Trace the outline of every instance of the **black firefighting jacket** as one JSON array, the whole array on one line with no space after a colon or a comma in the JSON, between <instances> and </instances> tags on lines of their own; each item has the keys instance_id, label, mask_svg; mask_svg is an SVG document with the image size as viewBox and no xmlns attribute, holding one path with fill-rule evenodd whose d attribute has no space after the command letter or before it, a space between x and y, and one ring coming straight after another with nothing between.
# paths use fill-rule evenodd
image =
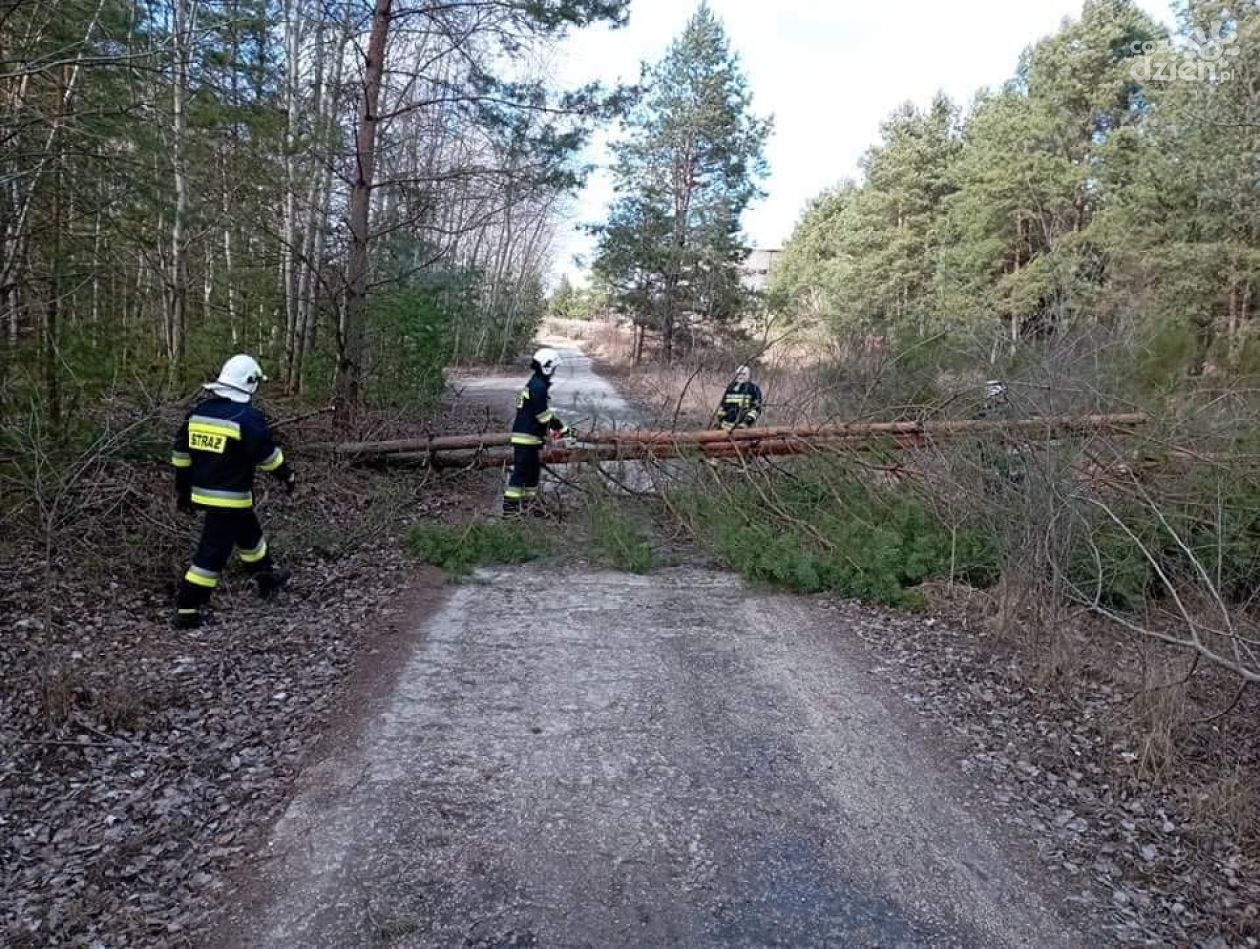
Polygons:
<instances>
[{"instance_id":1,"label":"black firefighting jacket","mask_svg":"<svg viewBox=\"0 0 1260 949\"><path fill-rule=\"evenodd\" d=\"M715 414L716 420L724 427L750 426L758 419L763 407L763 396L759 387L751 381L745 383L731 382L724 393L722 402Z\"/></svg>"},{"instance_id":2,"label":"black firefighting jacket","mask_svg":"<svg viewBox=\"0 0 1260 949\"><path fill-rule=\"evenodd\" d=\"M516 413L512 428L511 444L522 446L542 446L548 430L563 434L569 430L567 425L561 422L549 407L549 394L550 380L539 372L534 372L526 386L517 394Z\"/></svg>"},{"instance_id":3,"label":"black firefighting jacket","mask_svg":"<svg viewBox=\"0 0 1260 949\"><path fill-rule=\"evenodd\" d=\"M176 470L176 487L179 494L190 498L194 505L205 508L248 509L253 505L252 490L255 469L267 471L286 483L293 475L281 449L274 442L263 413L248 403L238 403L219 397L212 397L202 402L191 411L180 428L173 445L171 463Z\"/></svg>"}]
</instances>

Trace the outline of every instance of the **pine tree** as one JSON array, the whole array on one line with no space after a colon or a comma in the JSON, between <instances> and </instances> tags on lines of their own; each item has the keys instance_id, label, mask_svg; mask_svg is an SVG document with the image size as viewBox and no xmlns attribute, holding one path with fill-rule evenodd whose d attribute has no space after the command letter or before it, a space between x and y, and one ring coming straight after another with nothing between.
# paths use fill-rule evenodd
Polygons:
<instances>
[{"instance_id":1,"label":"pine tree","mask_svg":"<svg viewBox=\"0 0 1260 949\"><path fill-rule=\"evenodd\" d=\"M1141 90L1131 71L1142 44L1159 36L1157 25L1129 0L1087 0L1081 19L1026 51L1015 78L1001 93L980 98L968 119L964 147L953 172L958 193L950 202L946 239L949 250L942 259L939 294L953 317L978 321L1000 317L1013 345L1023 336L1052 333L1096 311L1105 278L1105 258L1091 224L1105 200L1102 154L1110 142L1143 119Z\"/></svg>"},{"instance_id":2,"label":"pine tree","mask_svg":"<svg viewBox=\"0 0 1260 949\"><path fill-rule=\"evenodd\" d=\"M660 331L665 359L671 360L683 319L719 322L738 316L744 298L737 269L746 252L740 234L740 216L758 192L757 180L765 174L763 149L771 124L752 115L746 80L720 22L703 2L661 62L645 71L647 93L627 122L628 136L615 147L616 161L613 174L617 195L607 222L600 227L595 273L613 288L615 305L632 315L638 325Z\"/></svg>"},{"instance_id":3,"label":"pine tree","mask_svg":"<svg viewBox=\"0 0 1260 949\"><path fill-rule=\"evenodd\" d=\"M1143 318L1154 335L1188 333L1193 339L1186 368L1197 373L1211 359L1236 368L1252 338L1260 288L1260 195L1255 186L1255 171L1260 165L1260 14L1253 4L1234 17L1224 3L1198 3L1185 14L1184 31L1224 40L1215 58L1189 60L1192 67L1209 62L1217 74L1185 79L1148 81L1144 93L1146 104L1142 129L1114 142L1106 155L1108 182L1116 197L1099 222L1113 266L1112 308L1131 318ZM1185 59L1162 49L1139 72L1155 78Z\"/></svg>"},{"instance_id":4,"label":"pine tree","mask_svg":"<svg viewBox=\"0 0 1260 949\"><path fill-rule=\"evenodd\" d=\"M567 274L563 274L549 302L549 309L552 314L564 318L572 318L577 315L578 295Z\"/></svg>"},{"instance_id":5,"label":"pine tree","mask_svg":"<svg viewBox=\"0 0 1260 949\"><path fill-rule=\"evenodd\" d=\"M867 185L854 199L845 243L848 256L853 260L853 279L841 285L837 316L841 323L866 327L890 335L924 335L937 315L934 282L938 267L941 241L941 217L945 200L954 189L949 173L958 149L956 109L948 99L939 95L927 112L905 105L882 126L883 143L869 152L862 163Z\"/></svg>"},{"instance_id":6,"label":"pine tree","mask_svg":"<svg viewBox=\"0 0 1260 949\"><path fill-rule=\"evenodd\" d=\"M769 301L771 308L809 326L825 324L836 330L842 330L838 301L852 279L852 262L845 241L852 228L852 206L859 189L853 181L845 183L815 199L798 224L771 276Z\"/></svg>"},{"instance_id":7,"label":"pine tree","mask_svg":"<svg viewBox=\"0 0 1260 949\"><path fill-rule=\"evenodd\" d=\"M784 254L771 289L779 307L786 304L797 315L823 316L838 333L922 336L939 316L934 287L942 243L941 222L946 197L954 190L949 173L959 149L956 109L948 99L939 95L926 113L906 103L881 126L883 141L863 158L864 181L861 187L847 186L824 196L807 214Z\"/></svg>"},{"instance_id":8,"label":"pine tree","mask_svg":"<svg viewBox=\"0 0 1260 949\"><path fill-rule=\"evenodd\" d=\"M1260 9L1252 2L1235 13L1225 0L1203 0L1184 8L1179 36L1171 39L1129 0L1087 0L1081 18L1026 50L1014 78L999 91L980 94L956 134L938 106L927 117L905 107L884 123L883 140L864 160L865 181L825 194L804 217L786 248L773 287L772 304L786 313L826 319L836 331L892 334L931 329L988 337L994 355L1003 336L1013 353L1023 340L1106 324L1155 343L1162 369L1253 368L1260 349L1255 340L1260 294L1260 192L1255 187L1255 169L1260 163Z\"/></svg>"}]
</instances>

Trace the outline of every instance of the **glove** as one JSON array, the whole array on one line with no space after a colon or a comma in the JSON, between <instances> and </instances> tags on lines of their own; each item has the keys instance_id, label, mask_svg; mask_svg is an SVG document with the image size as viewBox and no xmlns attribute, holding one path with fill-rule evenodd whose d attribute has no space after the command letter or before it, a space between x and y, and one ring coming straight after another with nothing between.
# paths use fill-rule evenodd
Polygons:
<instances>
[{"instance_id":1,"label":"glove","mask_svg":"<svg viewBox=\"0 0 1260 949\"><path fill-rule=\"evenodd\" d=\"M191 500L190 494L179 490L176 494L176 502L178 510L183 513L190 514L194 514L196 510Z\"/></svg>"},{"instance_id":2,"label":"glove","mask_svg":"<svg viewBox=\"0 0 1260 949\"><path fill-rule=\"evenodd\" d=\"M284 485L288 494L292 495L295 490L297 482L296 475L291 470L287 477L284 481Z\"/></svg>"}]
</instances>

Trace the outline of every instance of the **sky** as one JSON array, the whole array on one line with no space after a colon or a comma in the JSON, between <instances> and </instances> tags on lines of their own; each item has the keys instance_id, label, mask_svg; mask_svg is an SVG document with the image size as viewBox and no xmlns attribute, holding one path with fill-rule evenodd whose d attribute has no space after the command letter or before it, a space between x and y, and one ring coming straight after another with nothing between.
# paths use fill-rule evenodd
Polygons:
<instances>
[{"instance_id":1,"label":"sky","mask_svg":"<svg viewBox=\"0 0 1260 949\"><path fill-rule=\"evenodd\" d=\"M857 176L860 156L877 141L881 121L905 100L925 106L940 89L964 107L982 87L999 85L1012 76L1022 49L1055 30L1065 17L1078 17L1083 0L954 0L883 0L710 0L748 77L756 114L774 116L774 131L765 151L771 171L763 186L768 195L745 212L744 230L752 247L782 247L811 198L844 179ZM699 0L631 0L629 26L616 31L601 27L575 32L558 49L554 69L562 85L576 85L591 80L636 82L641 61L657 62L694 11ZM580 231L581 225L602 222L613 192L607 174L609 132L598 136L585 157L598 167L562 224L555 248L554 277L564 273L580 283L584 268L573 262L575 254L590 258L594 241ZM1173 23L1169 0L1138 0L1138 4L1160 21Z\"/></svg>"}]
</instances>

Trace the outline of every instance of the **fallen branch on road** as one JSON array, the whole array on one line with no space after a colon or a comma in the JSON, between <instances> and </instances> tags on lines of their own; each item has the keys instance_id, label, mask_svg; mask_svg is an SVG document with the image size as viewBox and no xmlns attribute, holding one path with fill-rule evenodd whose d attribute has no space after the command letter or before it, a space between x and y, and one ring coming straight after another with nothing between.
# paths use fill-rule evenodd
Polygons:
<instances>
[{"instance_id":1,"label":"fallen branch on road","mask_svg":"<svg viewBox=\"0 0 1260 949\"><path fill-rule=\"evenodd\" d=\"M677 431L628 431L587 436L582 447L544 447L542 462L554 465L597 461L659 459L700 455L713 458L804 454L822 450L859 449L881 444L899 448L923 447L934 442L965 437L1003 438L1054 437L1097 432L1126 433L1146 423L1147 417L1138 413L1010 420L970 420L939 422L850 423L819 426L771 427L760 429ZM484 433L321 446L355 462L439 468L492 468L511 462L510 433Z\"/></svg>"}]
</instances>

